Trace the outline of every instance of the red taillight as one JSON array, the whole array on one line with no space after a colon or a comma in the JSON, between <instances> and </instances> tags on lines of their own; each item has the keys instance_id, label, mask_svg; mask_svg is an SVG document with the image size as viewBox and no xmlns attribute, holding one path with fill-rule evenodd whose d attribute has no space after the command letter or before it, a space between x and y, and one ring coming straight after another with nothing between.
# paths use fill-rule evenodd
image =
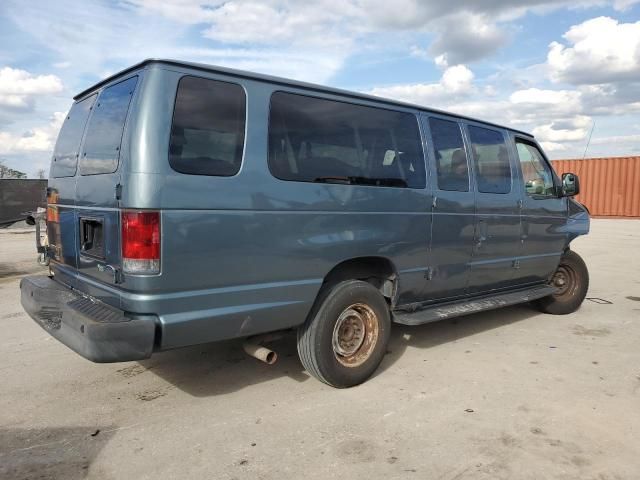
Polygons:
<instances>
[{"instance_id":1,"label":"red taillight","mask_svg":"<svg viewBox=\"0 0 640 480\"><path fill-rule=\"evenodd\" d=\"M121 215L122 235L122 254L123 270L128 273L141 274L157 274L160 270L160 212L148 211L123 211Z\"/></svg>"}]
</instances>

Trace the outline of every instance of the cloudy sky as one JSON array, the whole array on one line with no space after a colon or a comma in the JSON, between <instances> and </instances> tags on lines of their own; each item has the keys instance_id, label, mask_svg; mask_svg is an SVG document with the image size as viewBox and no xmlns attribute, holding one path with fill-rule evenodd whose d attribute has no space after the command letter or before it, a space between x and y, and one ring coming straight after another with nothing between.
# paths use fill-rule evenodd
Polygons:
<instances>
[{"instance_id":1,"label":"cloudy sky","mask_svg":"<svg viewBox=\"0 0 640 480\"><path fill-rule=\"evenodd\" d=\"M251 70L385 96L463 113L534 132L552 158L582 157L593 124L595 125L587 156L640 155L640 0L261 0L30 0L1 0L0 5L0 160L33 176L39 168L47 169L55 138L73 95L105 76L148 57L175 58Z\"/></svg>"}]
</instances>

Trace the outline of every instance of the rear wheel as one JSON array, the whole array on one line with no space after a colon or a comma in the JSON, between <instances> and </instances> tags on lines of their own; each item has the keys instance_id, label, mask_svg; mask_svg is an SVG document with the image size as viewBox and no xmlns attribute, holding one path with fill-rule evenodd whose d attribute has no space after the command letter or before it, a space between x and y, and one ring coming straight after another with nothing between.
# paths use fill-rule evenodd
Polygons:
<instances>
[{"instance_id":1,"label":"rear wheel","mask_svg":"<svg viewBox=\"0 0 640 480\"><path fill-rule=\"evenodd\" d=\"M386 301L378 289L364 281L350 280L323 288L306 322L298 329L298 351L302 363L309 373L325 383L338 388L346 388L362 383L372 375L380 363L385 354L390 332L390 319L389 308Z\"/></svg>"},{"instance_id":2,"label":"rear wheel","mask_svg":"<svg viewBox=\"0 0 640 480\"><path fill-rule=\"evenodd\" d=\"M589 282L589 275L586 265L580 256L576 253L569 250L563 256L558 267L551 280L551 285L557 288L556 292L535 302L537 308L546 313L559 315L572 313L578 309L582 303L587 293Z\"/></svg>"}]
</instances>

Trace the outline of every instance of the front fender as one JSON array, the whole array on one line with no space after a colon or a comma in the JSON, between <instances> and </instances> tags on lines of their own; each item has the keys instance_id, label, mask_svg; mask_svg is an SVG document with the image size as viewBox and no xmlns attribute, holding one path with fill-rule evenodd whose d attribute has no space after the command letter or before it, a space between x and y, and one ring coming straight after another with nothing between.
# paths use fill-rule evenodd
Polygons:
<instances>
[{"instance_id":1,"label":"front fender","mask_svg":"<svg viewBox=\"0 0 640 480\"><path fill-rule=\"evenodd\" d=\"M569 244L576 238L579 236L588 234L590 229L590 217L587 208L578 202L571 198L568 198L568 210L567 221L565 227L565 231L568 235L567 242Z\"/></svg>"}]
</instances>

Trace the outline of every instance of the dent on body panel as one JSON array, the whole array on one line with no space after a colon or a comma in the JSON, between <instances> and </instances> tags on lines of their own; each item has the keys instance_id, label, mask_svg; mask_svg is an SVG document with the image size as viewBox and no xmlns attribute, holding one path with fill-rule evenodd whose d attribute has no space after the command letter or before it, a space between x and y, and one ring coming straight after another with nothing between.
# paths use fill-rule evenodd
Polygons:
<instances>
[{"instance_id":1,"label":"dent on body panel","mask_svg":"<svg viewBox=\"0 0 640 480\"><path fill-rule=\"evenodd\" d=\"M428 223L425 195L420 190L339 185L326 185L298 182L286 182L265 177L260 184L260 191L252 193L252 205L256 210L273 212L270 225L261 227L270 231L263 239L273 238L286 261L296 257L310 259L308 274L321 277L338 263L353 258L367 256L382 256L390 259L400 271L419 265L426 265L426 241L428 234ZM300 265L297 270L307 270L307 265Z\"/></svg>"},{"instance_id":2,"label":"dent on body panel","mask_svg":"<svg viewBox=\"0 0 640 480\"><path fill-rule=\"evenodd\" d=\"M590 217L588 212L584 206L572 199L568 199L568 215L565 229L568 236L568 243L569 243L579 236L588 234L590 229Z\"/></svg>"},{"instance_id":3,"label":"dent on body panel","mask_svg":"<svg viewBox=\"0 0 640 480\"><path fill-rule=\"evenodd\" d=\"M421 216L397 214L369 214L354 213L341 215L329 214L321 214L305 215L299 229L293 217L289 229L289 242L284 247L298 252L299 255L307 255L313 257L323 257L329 263L338 263L347 259L365 256L381 256L402 262L402 257L418 249L419 245L413 240L422 235L424 228L420 223Z\"/></svg>"}]
</instances>

